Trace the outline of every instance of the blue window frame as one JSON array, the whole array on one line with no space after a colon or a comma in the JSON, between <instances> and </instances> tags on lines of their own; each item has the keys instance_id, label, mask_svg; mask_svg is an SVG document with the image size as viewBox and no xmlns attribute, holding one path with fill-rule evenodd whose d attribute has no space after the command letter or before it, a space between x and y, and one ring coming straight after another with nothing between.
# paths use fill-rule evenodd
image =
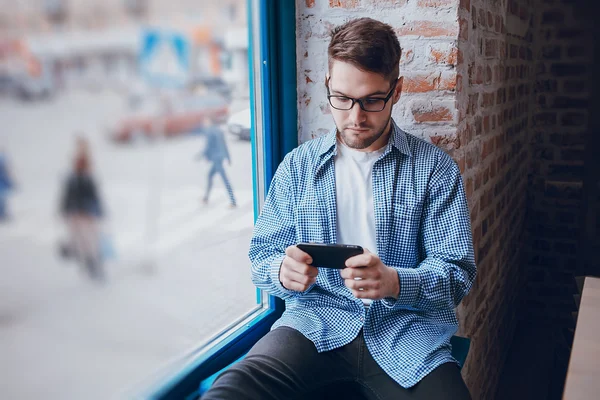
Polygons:
<instances>
[{"instance_id":1,"label":"blue window frame","mask_svg":"<svg viewBox=\"0 0 600 400\"><path fill-rule=\"evenodd\" d=\"M295 8L293 1L263 0L247 0L248 13L250 76L250 93L255 105L251 107L253 126L251 135L255 200L254 205L255 217L260 210L271 179L279 163L287 152L297 146L297 138ZM144 398L159 399L178 399L195 398L200 382L240 358L263 336L269 331L271 326L281 315L284 309L284 301L257 290L257 302L261 305L255 312L234 324L201 348L166 367L164 372L154 379L157 386L150 389Z\"/></svg>"}]
</instances>

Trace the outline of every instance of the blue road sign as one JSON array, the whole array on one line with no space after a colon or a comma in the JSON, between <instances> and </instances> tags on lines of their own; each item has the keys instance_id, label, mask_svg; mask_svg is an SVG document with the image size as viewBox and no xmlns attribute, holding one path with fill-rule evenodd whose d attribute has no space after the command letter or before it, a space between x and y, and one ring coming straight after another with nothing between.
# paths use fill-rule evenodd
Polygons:
<instances>
[{"instance_id":1,"label":"blue road sign","mask_svg":"<svg viewBox=\"0 0 600 400\"><path fill-rule=\"evenodd\" d=\"M157 29L144 29L142 33L142 42L139 57L140 72L144 79L150 84L154 86L175 88L184 86L189 78L190 64L190 42L185 36L179 33Z\"/></svg>"}]
</instances>

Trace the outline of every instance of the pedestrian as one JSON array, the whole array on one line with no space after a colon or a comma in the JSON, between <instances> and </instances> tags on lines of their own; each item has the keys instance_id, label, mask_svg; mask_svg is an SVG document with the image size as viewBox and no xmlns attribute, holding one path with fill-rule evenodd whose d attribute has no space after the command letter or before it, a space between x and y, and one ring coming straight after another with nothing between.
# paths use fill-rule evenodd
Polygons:
<instances>
[{"instance_id":1,"label":"pedestrian","mask_svg":"<svg viewBox=\"0 0 600 400\"><path fill-rule=\"evenodd\" d=\"M223 163L226 160L231 167L231 159L227 144L222 130L214 120L209 120L203 132L206 136L206 143L201 155L205 159L210 162L211 166L208 172L206 190L202 200L204 204L208 203L211 190L212 190L214 176L218 174L222 179L227 191L229 199L229 208L236 208L236 202L231 184L227 176Z\"/></svg>"},{"instance_id":2,"label":"pedestrian","mask_svg":"<svg viewBox=\"0 0 600 400\"><path fill-rule=\"evenodd\" d=\"M14 183L9 165L8 158L6 151L2 148L0 148L0 222L5 222L9 219L8 204L8 198L10 194L14 187Z\"/></svg>"},{"instance_id":3,"label":"pedestrian","mask_svg":"<svg viewBox=\"0 0 600 400\"><path fill-rule=\"evenodd\" d=\"M60 205L61 213L65 220L68 232L68 238L67 248L64 252L73 256L84 268L91 277L96 280L103 280L104 276L101 243L100 221L103 216L103 210L97 187L91 171L91 161L89 145L86 139L78 136L76 152L73 163L73 169L64 183L62 200Z\"/></svg>"},{"instance_id":4,"label":"pedestrian","mask_svg":"<svg viewBox=\"0 0 600 400\"><path fill-rule=\"evenodd\" d=\"M276 399L307 398L326 385L351 386L367 399L412 399L461 400L471 398L452 353L450 340L459 327L455 309L471 288L476 274L469 211L459 169L456 163L439 148L400 129L391 117L393 107L400 99L403 78L399 76L400 45L394 29L385 23L362 17L334 28L328 48L328 68L324 88L335 125L329 134L302 144L287 155L277 169L255 227L249 250L252 280L257 287L285 300L285 312L241 361L231 366L220 375L202 399ZM343 243L363 246L365 252L346 260L344 269L318 268L311 265L311 257L296 246L300 242Z\"/></svg>"}]
</instances>

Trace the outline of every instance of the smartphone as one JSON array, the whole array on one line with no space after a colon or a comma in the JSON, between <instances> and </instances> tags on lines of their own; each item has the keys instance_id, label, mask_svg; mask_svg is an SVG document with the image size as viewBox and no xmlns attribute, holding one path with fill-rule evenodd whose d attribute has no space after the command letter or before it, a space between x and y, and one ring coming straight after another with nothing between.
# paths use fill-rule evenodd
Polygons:
<instances>
[{"instance_id":1,"label":"smartphone","mask_svg":"<svg viewBox=\"0 0 600 400\"><path fill-rule=\"evenodd\" d=\"M346 268L345 261L349 258L363 253L364 252L362 247L358 245L338 244L306 243L298 243L297 247L311 256L313 260L312 265L317 267L341 269Z\"/></svg>"}]
</instances>

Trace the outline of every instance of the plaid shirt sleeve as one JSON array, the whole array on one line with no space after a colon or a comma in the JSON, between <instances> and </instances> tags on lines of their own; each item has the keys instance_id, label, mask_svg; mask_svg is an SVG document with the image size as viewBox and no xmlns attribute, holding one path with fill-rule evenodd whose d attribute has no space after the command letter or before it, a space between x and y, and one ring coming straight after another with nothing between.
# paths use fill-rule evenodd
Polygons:
<instances>
[{"instance_id":1,"label":"plaid shirt sleeve","mask_svg":"<svg viewBox=\"0 0 600 400\"><path fill-rule=\"evenodd\" d=\"M294 202L294 194L290 187L292 183L289 166L289 153L277 169L273 178L263 207L255 225L253 236L250 243L249 256L252 264L251 268L252 280L256 287L266 291L273 295L284 299L306 293L311 290L314 284L304 292L298 292L286 289L279 280L280 267L285 257L285 249L289 246L296 244L296 236Z\"/></svg>"},{"instance_id":2,"label":"plaid shirt sleeve","mask_svg":"<svg viewBox=\"0 0 600 400\"><path fill-rule=\"evenodd\" d=\"M432 311L456 307L471 288L476 274L469 211L460 172L455 162L448 158L433 174L424 206L424 211L421 222L422 228L418 245L426 256L416 269L396 266L400 284L400 292L398 299L386 298L382 303L389 308L403 308L407 307Z\"/></svg>"}]
</instances>

